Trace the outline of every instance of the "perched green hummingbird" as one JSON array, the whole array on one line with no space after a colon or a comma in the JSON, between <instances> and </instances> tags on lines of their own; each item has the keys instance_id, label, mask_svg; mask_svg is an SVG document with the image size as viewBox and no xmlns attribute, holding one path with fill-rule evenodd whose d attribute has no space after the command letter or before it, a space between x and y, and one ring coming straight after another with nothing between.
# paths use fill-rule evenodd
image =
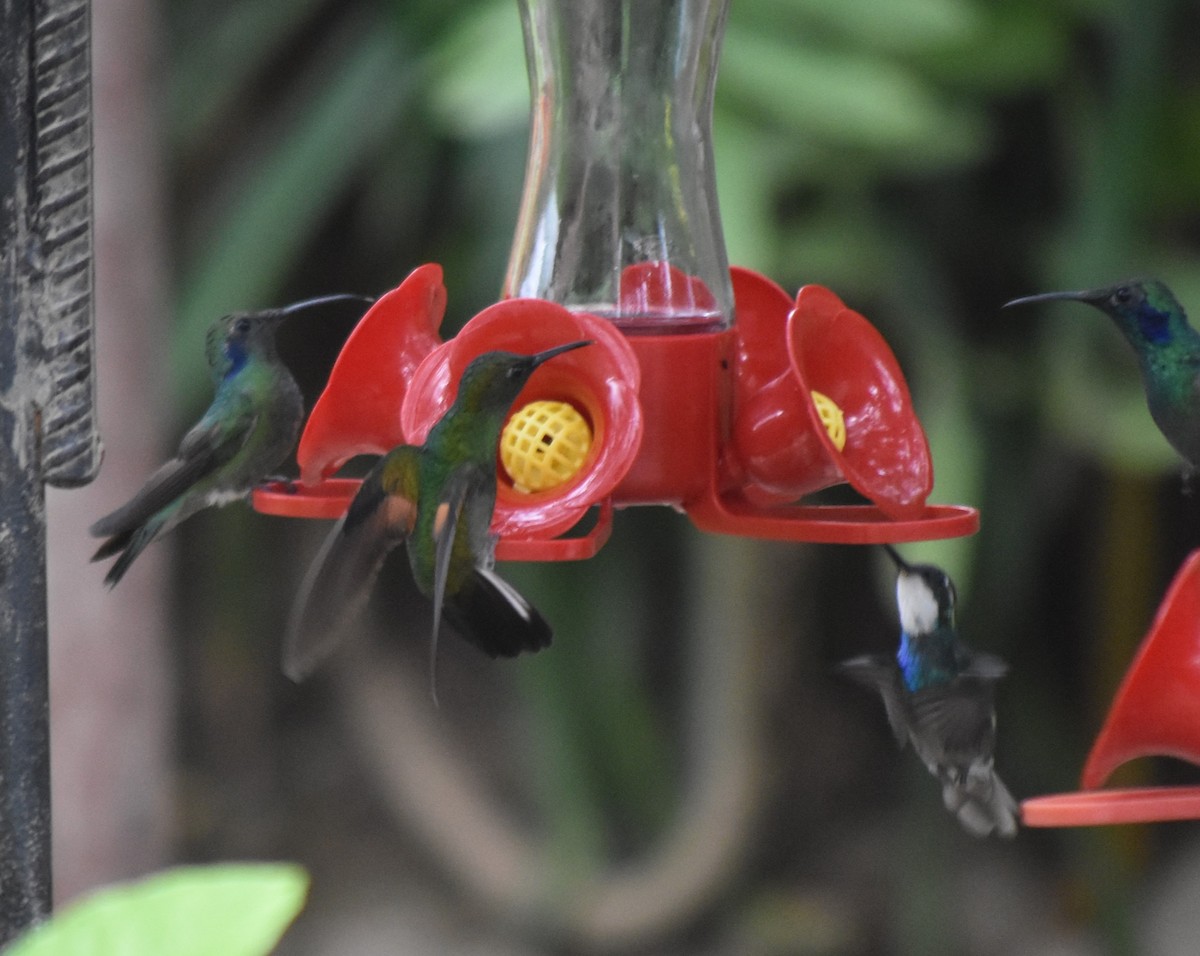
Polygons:
<instances>
[{"instance_id":1,"label":"perched green hummingbird","mask_svg":"<svg viewBox=\"0 0 1200 956\"><path fill-rule=\"evenodd\" d=\"M298 312L338 302L372 302L370 298L354 295L334 295L299 302L282 308L225 315L208 328L205 351L215 388L214 398L200 421L183 436L175 456L154 472L135 496L126 504L95 522L89 529L91 536L107 538L93 556L93 561L119 555L104 579L109 588L117 584L146 545L200 510L243 498L285 460L295 444L304 412L300 390L276 351L275 335L280 322Z\"/></svg>"},{"instance_id":2,"label":"perched green hummingbird","mask_svg":"<svg viewBox=\"0 0 1200 956\"><path fill-rule=\"evenodd\" d=\"M942 569L929 564L909 564L890 546L884 546L899 570L896 590L901 630L900 646L896 655L864 655L838 665L845 675L881 693L889 722L901 748L909 740L928 770L942 782L944 804L971 834L982 837L995 832L1004 837L1016 835L1018 806L992 767L996 724L992 685L1007 672L1007 664L993 655L973 651L958 638L955 621L956 592L952 580Z\"/></svg>"},{"instance_id":3,"label":"perched green hummingbird","mask_svg":"<svg viewBox=\"0 0 1200 956\"><path fill-rule=\"evenodd\" d=\"M1165 284L1156 280L1131 280L1107 288L1085 291L1050 293L1019 298L1006 303L1004 307L1049 301L1072 300L1086 303L1110 315L1137 354L1150 413L1157 426L1172 446L1186 461L1189 474L1200 468L1200 334L1189 323L1184 308Z\"/></svg>"},{"instance_id":4,"label":"perched green hummingbird","mask_svg":"<svg viewBox=\"0 0 1200 956\"><path fill-rule=\"evenodd\" d=\"M540 650L551 642L552 632L545 620L518 592L493 572L495 540L490 531L496 496L498 443L512 404L535 369L557 355L592 343L578 340L531 355L492 350L477 357L464 370L453 404L430 430L422 446L400 445L381 458L366 476L347 511L331 531L304 580L290 620L284 651L284 672L295 681L304 679L337 644L348 620L363 605L386 554L405 541L417 588L433 601L433 664L442 613L465 639L493 657Z\"/></svg>"}]
</instances>

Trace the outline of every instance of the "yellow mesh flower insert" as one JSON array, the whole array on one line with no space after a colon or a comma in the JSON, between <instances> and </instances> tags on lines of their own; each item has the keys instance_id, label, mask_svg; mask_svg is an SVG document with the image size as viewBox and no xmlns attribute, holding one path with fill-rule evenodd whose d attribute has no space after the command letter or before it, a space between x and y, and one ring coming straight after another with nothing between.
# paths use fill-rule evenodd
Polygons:
<instances>
[{"instance_id":1,"label":"yellow mesh flower insert","mask_svg":"<svg viewBox=\"0 0 1200 956\"><path fill-rule=\"evenodd\" d=\"M818 412L819 417L836 449L840 452L844 449L847 437L843 412L835 402L820 392L812 389L811 394L812 400Z\"/></svg>"},{"instance_id":2,"label":"yellow mesh flower insert","mask_svg":"<svg viewBox=\"0 0 1200 956\"><path fill-rule=\"evenodd\" d=\"M516 490L526 493L548 490L560 486L575 476L584 462L592 442L591 428L582 414L571 404L560 401L538 400L525 405L510 418L501 435L500 450L501 461Z\"/></svg>"}]
</instances>

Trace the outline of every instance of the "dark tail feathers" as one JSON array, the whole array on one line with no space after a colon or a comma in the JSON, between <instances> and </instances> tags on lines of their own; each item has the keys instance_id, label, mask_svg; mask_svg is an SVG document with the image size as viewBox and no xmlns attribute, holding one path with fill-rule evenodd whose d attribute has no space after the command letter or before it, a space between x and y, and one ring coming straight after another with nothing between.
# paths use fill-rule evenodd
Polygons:
<instances>
[{"instance_id":1,"label":"dark tail feathers","mask_svg":"<svg viewBox=\"0 0 1200 956\"><path fill-rule=\"evenodd\" d=\"M118 558L110 568L104 579L106 585L111 589L118 583L138 556L155 537L161 522L149 524L115 534L105 540L91 558L94 562L119 554Z\"/></svg>"},{"instance_id":2,"label":"dark tail feathers","mask_svg":"<svg viewBox=\"0 0 1200 956\"><path fill-rule=\"evenodd\" d=\"M491 571L477 568L466 585L445 599L443 613L446 619L464 639L492 657L514 657L525 652L535 652L548 646L552 639L552 629L536 609L510 585Z\"/></svg>"},{"instance_id":3,"label":"dark tail feathers","mask_svg":"<svg viewBox=\"0 0 1200 956\"><path fill-rule=\"evenodd\" d=\"M972 766L967 772L956 779L940 773L943 785L943 800L947 809L956 815L963 827L975 836L986 837L994 832L1001 837L1012 838L1017 832L1020 813L1019 806L994 770L990 760Z\"/></svg>"}]
</instances>

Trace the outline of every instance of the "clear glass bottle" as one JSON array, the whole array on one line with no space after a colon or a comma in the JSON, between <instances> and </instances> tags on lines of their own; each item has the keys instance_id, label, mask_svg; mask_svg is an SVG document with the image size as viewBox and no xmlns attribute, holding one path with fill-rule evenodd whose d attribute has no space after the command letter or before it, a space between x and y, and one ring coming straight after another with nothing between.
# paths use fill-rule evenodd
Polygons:
<instances>
[{"instance_id":1,"label":"clear glass bottle","mask_svg":"<svg viewBox=\"0 0 1200 956\"><path fill-rule=\"evenodd\" d=\"M716 195L711 139L712 99L728 0L519 0L526 44L532 103L532 132L522 204L503 290L505 297L534 296L607 318L627 333L711 332L729 327L733 320L732 293Z\"/></svg>"}]
</instances>

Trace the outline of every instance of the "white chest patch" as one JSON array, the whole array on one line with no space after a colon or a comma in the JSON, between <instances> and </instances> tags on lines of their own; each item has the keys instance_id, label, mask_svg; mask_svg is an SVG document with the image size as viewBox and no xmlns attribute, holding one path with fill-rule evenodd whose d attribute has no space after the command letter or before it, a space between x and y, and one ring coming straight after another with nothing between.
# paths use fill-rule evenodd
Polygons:
<instances>
[{"instance_id":1,"label":"white chest patch","mask_svg":"<svg viewBox=\"0 0 1200 956\"><path fill-rule=\"evenodd\" d=\"M911 636L929 633L935 628L938 618L938 606L935 596L923 579L917 574L901 574L897 580L896 592L899 615L902 629Z\"/></svg>"},{"instance_id":2,"label":"white chest patch","mask_svg":"<svg viewBox=\"0 0 1200 956\"><path fill-rule=\"evenodd\" d=\"M214 490L208 495L207 502L210 506L215 506L220 507L233 502L245 499L247 493L246 490L229 490Z\"/></svg>"}]
</instances>

